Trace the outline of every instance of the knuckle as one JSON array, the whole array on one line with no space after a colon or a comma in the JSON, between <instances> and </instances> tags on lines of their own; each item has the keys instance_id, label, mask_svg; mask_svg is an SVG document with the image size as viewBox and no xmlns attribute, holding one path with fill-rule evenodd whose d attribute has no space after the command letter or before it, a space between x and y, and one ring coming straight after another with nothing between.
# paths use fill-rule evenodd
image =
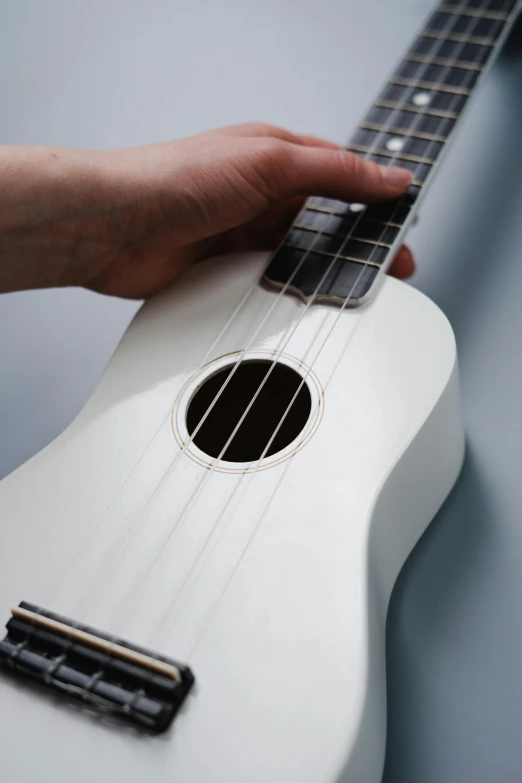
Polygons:
<instances>
[{"instance_id":1,"label":"knuckle","mask_svg":"<svg viewBox=\"0 0 522 783\"><path fill-rule=\"evenodd\" d=\"M380 179L380 171L377 163L365 159L359 155L349 151L342 150L339 153L341 160L341 164L347 177L355 182L360 181L366 181L369 179Z\"/></svg>"},{"instance_id":2,"label":"knuckle","mask_svg":"<svg viewBox=\"0 0 522 783\"><path fill-rule=\"evenodd\" d=\"M273 135L277 133L278 129L274 126L264 122L252 121L254 122L244 123L243 128L254 135L262 136Z\"/></svg>"},{"instance_id":3,"label":"knuckle","mask_svg":"<svg viewBox=\"0 0 522 783\"><path fill-rule=\"evenodd\" d=\"M357 155L350 151L340 150L337 154L339 158L340 164L346 177L349 179L357 180L361 175L363 166L362 159Z\"/></svg>"},{"instance_id":4,"label":"knuckle","mask_svg":"<svg viewBox=\"0 0 522 783\"><path fill-rule=\"evenodd\" d=\"M259 151L267 166L273 168L278 169L287 164L289 157L288 145L284 142L276 138L268 137L259 143Z\"/></svg>"},{"instance_id":5,"label":"knuckle","mask_svg":"<svg viewBox=\"0 0 522 783\"><path fill-rule=\"evenodd\" d=\"M262 139L256 144L255 155L255 162L258 173L264 185L263 189L268 197L280 198L292 177L293 166L290 145L276 138L268 137Z\"/></svg>"}]
</instances>

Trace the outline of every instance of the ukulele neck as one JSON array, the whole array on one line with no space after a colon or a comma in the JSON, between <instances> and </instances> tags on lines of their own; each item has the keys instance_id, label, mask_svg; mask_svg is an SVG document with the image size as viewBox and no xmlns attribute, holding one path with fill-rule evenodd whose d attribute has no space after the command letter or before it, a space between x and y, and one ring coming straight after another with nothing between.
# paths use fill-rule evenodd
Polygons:
<instances>
[{"instance_id":1,"label":"ukulele neck","mask_svg":"<svg viewBox=\"0 0 522 783\"><path fill-rule=\"evenodd\" d=\"M389 265L414 217L421 196L431 181L447 146L472 95L493 63L520 10L521 4L515 0L457 0L438 5L408 51L395 69L351 138L346 149L382 165L399 165L412 171L412 183L406 195L399 200L366 207L317 197L310 198L293 225L283 244L273 256L265 273L264 282L273 287L299 295L306 301L327 301L346 307L361 305L373 296L379 278Z\"/></svg>"}]
</instances>

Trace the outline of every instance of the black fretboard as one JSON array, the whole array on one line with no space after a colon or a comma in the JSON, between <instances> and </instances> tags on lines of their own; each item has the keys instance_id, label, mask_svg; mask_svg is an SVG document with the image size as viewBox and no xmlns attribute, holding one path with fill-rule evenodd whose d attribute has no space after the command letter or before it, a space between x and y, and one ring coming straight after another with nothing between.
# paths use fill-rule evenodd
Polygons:
<instances>
[{"instance_id":1,"label":"black fretboard","mask_svg":"<svg viewBox=\"0 0 522 783\"><path fill-rule=\"evenodd\" d=\"M492 63L520 8L516 0L457 0L438 5L425 26L391 76L350 140L346 148L378 164L404 166L412 172L413 180L407 194L397 201L367 207L315 197L309 199L282 245L273 256L263 279L270 285L320 301L326 300L353 306L367 299L379 275L387 268L413 216L419 195L434 173L434 167L480 79Z\"/></svg>"}]
</instances>

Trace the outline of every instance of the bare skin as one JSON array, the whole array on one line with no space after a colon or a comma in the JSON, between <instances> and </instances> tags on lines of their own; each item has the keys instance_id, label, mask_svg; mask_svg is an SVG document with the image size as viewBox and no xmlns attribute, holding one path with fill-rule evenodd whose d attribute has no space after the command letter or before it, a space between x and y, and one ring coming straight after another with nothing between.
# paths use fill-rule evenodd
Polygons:
<instances>
[{"instance_id":1,"label":"bare skin","mask_svg":"<svg viewBox=\"0 0 522 783\"><path fill-rule=\"evenodd\" d=\"M45 147L0 147L0 292L56 286L81 286L101 293L132 298L149 297L166 286L194 262L224 252L276 246L307 195L311 194L348 201L371 202L397 198L406 190L412 176L403 169L378 166L319 138L299 135L268 125L254 123L215 130L182 140L117 151L97 152ZM404 246L398 253L390 271L398 277L408 277L415 266L410 251Z\"/></svg>"}]
</instances>

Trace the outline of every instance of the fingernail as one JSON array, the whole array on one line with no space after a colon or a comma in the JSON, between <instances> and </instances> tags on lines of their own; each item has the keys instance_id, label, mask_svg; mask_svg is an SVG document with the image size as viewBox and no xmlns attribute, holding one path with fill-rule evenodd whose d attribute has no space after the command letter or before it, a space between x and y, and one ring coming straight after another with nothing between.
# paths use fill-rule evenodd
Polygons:
<instances>
[{"instance_id":1,"label":"fingernail","mask_svg":"<svg viewBox=\"0 0 522 783\"><path fill-rule=\"evenodd\" d=\"M406 169L394 166L380 166L383 180L384 183L392 187L405 187L409 185L412 179L412 173Z\"/></svg>"}]
</instances>

